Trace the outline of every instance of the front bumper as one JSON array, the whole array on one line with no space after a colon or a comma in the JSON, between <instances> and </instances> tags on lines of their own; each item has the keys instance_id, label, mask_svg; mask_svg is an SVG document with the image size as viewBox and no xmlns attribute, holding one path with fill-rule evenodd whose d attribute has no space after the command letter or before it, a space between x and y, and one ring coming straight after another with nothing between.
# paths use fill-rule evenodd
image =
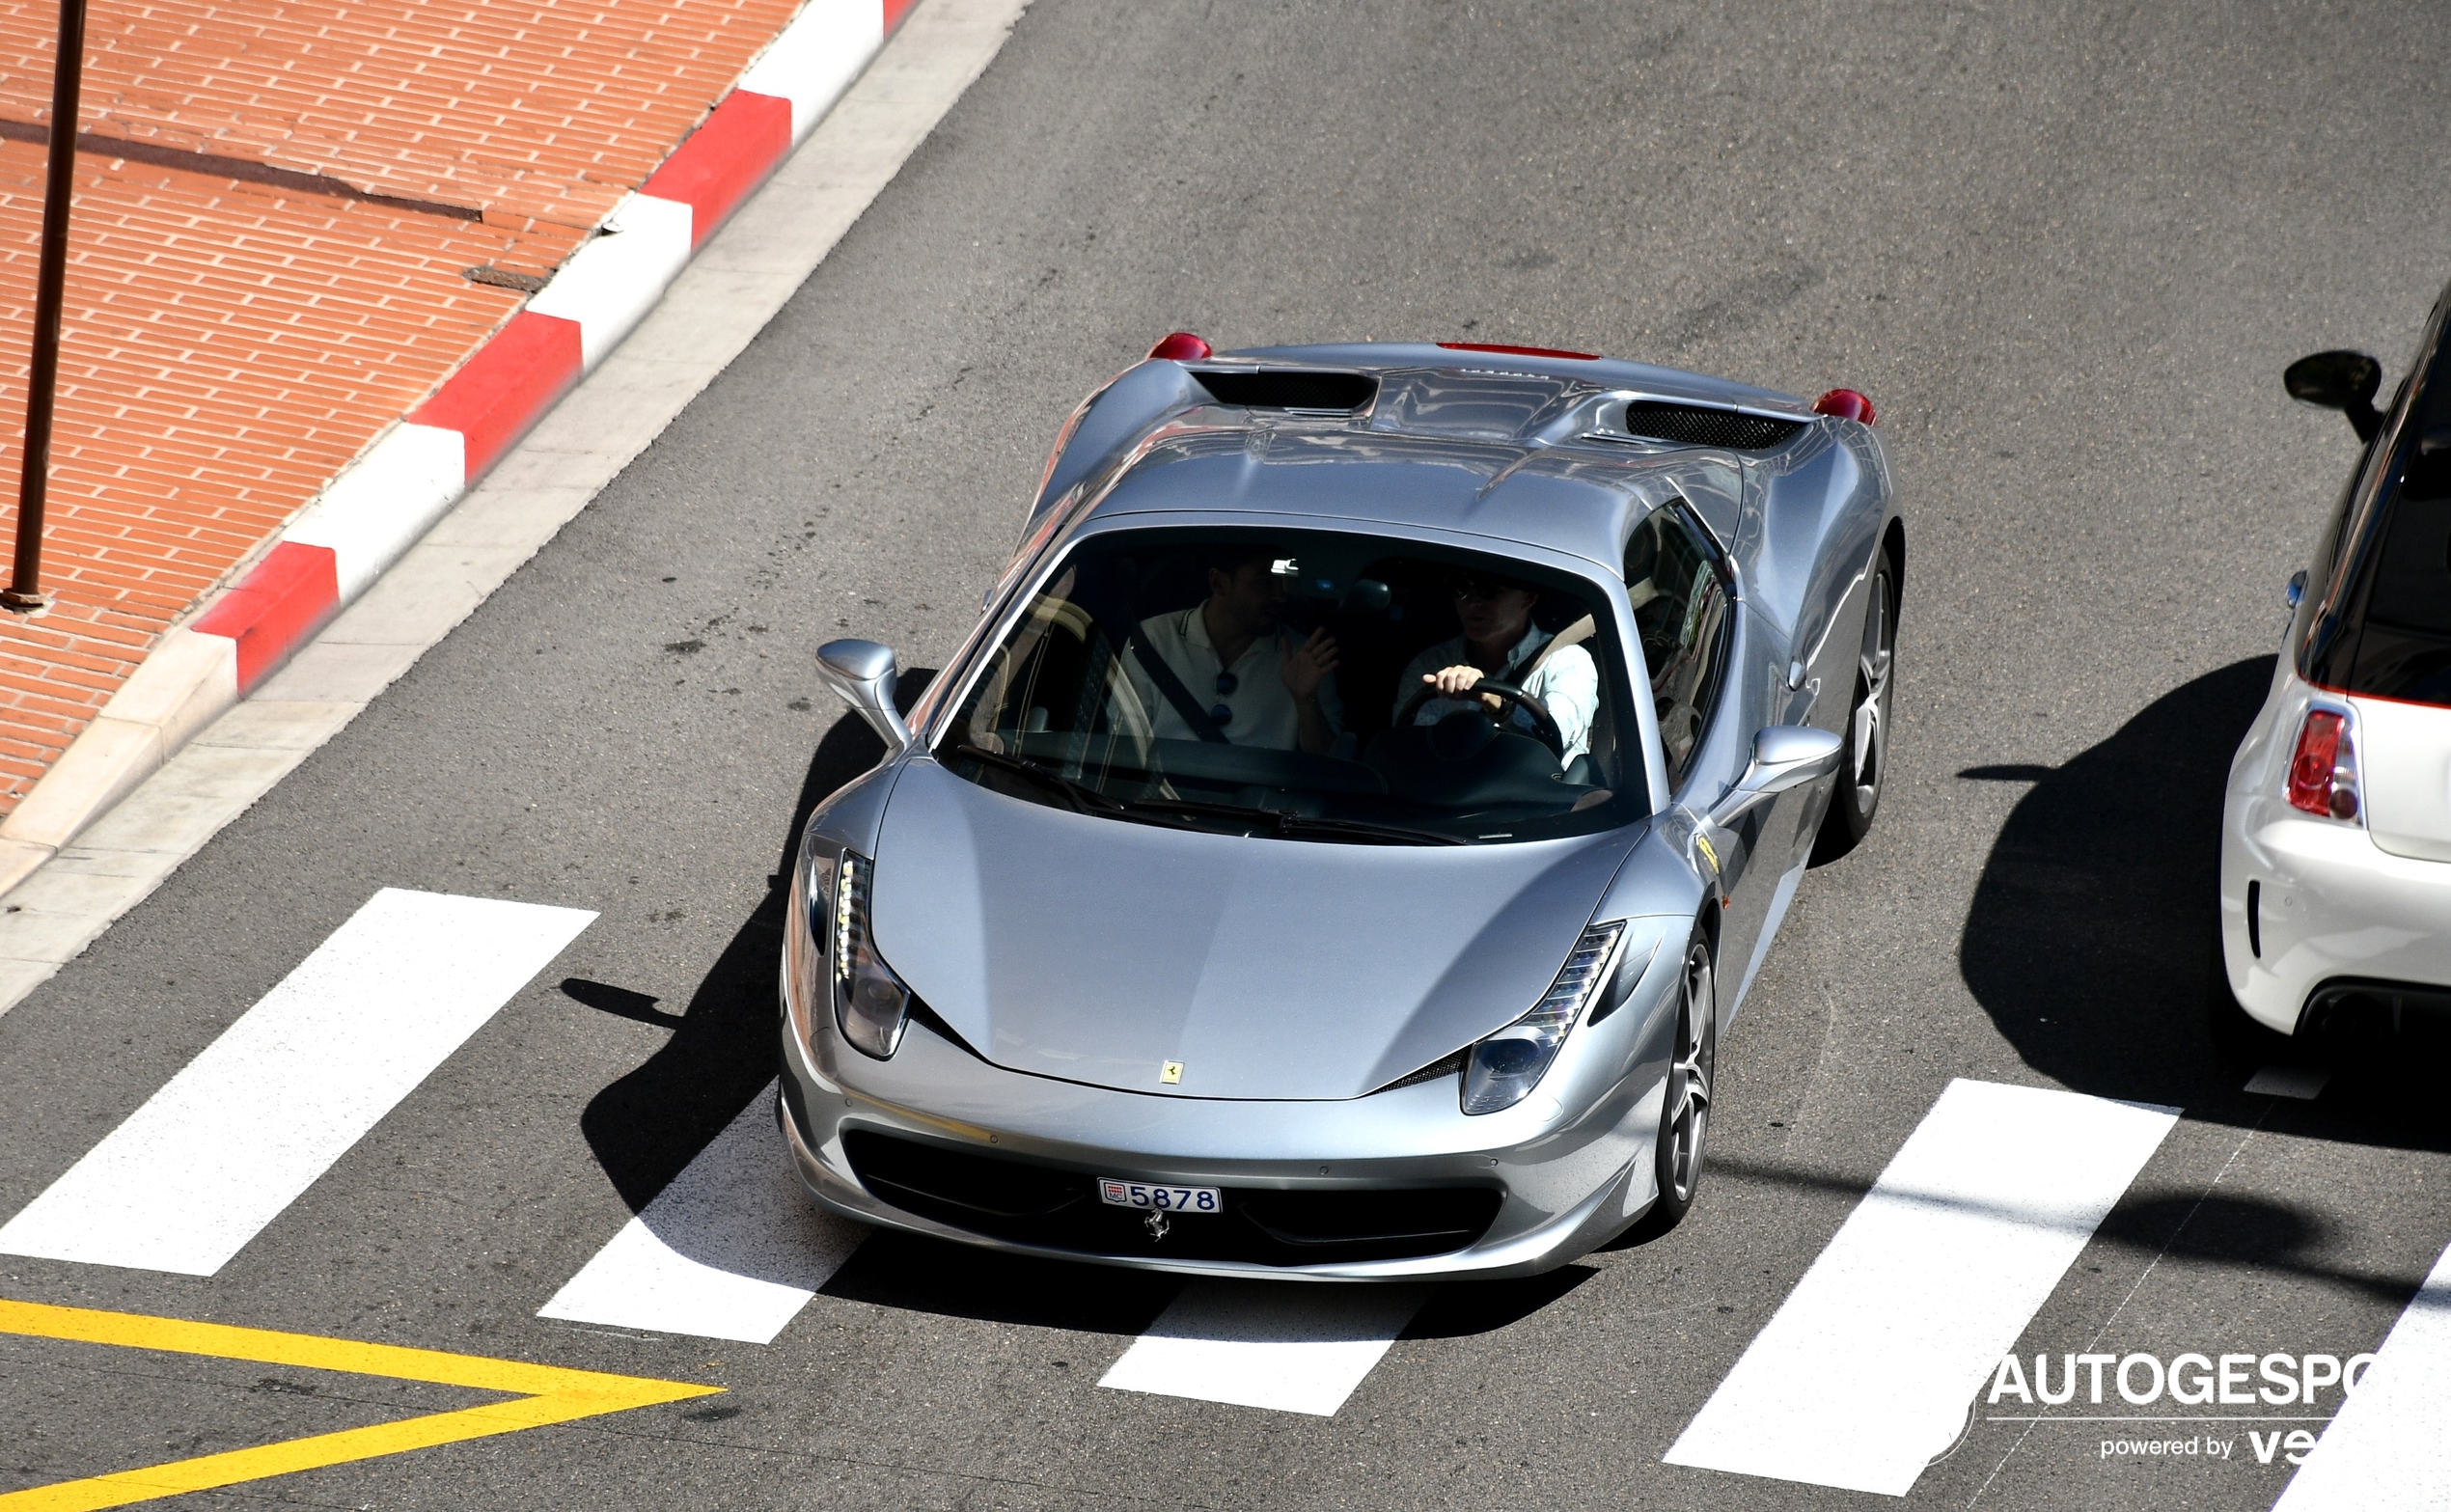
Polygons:
<instances>
[{"instance_id":1,"label":"front bumper","mask_svg":"<svg viewBox=\"0 0 2451 1512\"><path fill-rule=\"evenodd\" d=\"M1601 1025L1579 1028L1539 1089L1514 1110L1469 1118L1460 1113L1453 1077L1344 1102L1250 1102L1136 1094L1013 1072L983 1062L915 1021L892 1060L876 1062L836 1045L829 1026L813 1057L781 1014L785 1085L780 1116L804 1185L826 1207L867 1223L1016 1253L1195 1275L1336 1281L1536 1275L1587 1251L1626 1226L1653 1201L1652 1155L1674 1017L1658 1023L1662 984L1677 977L1655 959L1621 1009ZM1499 1194L1498 1211L1478 1239L1451 1252L1290 1265L1186 1256L1158 1237L1095 1250L1025 1242L950 1223L884 1201L860 1181L843 1137L862 1131L1079 1175L1282 1193L1365 1193L1482 1187Z\"/></svg>"}]
</instances>

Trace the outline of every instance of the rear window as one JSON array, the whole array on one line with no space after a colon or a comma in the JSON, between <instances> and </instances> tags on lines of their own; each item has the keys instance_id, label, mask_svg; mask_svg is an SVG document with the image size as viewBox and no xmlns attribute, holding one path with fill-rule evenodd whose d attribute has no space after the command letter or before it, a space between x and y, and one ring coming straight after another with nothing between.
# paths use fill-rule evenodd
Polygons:
<instances>
[{"instance_id":1,"label":"rear window","mask_svg":"<svg viewBox=\"0 0 2451 1512\"><path fill-rule=\"evenodd\" d=\"M2391 511L2368 610L2369 620L2437 635L2451 636L2451 496L2420 499L2404 494Z\"/></svg>"},{"instance_id":2,"label":"rear window","mask_svg":"<svg viewBox=\"0 0 2451 1512\"><path fill-rule=\"evenodd\" d=\"M2348 692L2451 705L2451 494L2420 499L2404 490L2387 511Z\"/></svg>"},{"instance_id":3,"label":"rear window","mask_svg":"<svg viewBox=\"0 0 2451 1512\"><path fill-rule=\"evenodd\" d=\"M2348 596L2351 622L2307 671L2312 679L2355 694L2451 706L2451 343L2443 343L2436 352L2389 469L2396 481L2378 511L2369 553L2357 568L2360 579Z\"/></svg>"}]
</instances>

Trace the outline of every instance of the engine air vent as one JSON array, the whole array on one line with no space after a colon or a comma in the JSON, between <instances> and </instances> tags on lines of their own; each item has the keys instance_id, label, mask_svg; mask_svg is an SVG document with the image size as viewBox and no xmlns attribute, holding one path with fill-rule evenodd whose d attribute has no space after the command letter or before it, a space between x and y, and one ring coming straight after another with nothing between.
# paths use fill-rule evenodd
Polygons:
<instances>
[{"instance_id":1,"label":"engine air vent","mask_svg":"<svg viewBox=\"0 0 2451 1512\"><path fill-rule=\"evenodd\" d=\"M1311 370L1192 369L1192 374L1219 403L1242 407L1350 413L1369 403L1378 390L1378 379L1361 372Z\"/></svg>"},{"instance_id":2,"label":"engine air vent","mask_svg":"<svg viewBox=\"0 0 2451 1512\"><path fill-rule=\"evenodd\" d=\"M1628 403L1623 424L1631 435L1688 445L1723 447L1741 450L1767 450L1782 444L1804 427L1804 422L1776 419L1710 407L1653 400L1638 400Z\"/></svg>"}]
</instances>

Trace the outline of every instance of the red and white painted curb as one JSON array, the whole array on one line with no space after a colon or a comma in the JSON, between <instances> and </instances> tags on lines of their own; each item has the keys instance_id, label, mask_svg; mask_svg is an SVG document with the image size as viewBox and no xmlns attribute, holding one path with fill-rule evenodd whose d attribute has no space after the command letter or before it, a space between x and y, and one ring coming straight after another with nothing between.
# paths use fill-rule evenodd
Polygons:
<instances>
[{"instance_id":1,"label":"red and white painted curb","mask_svg":"<svg viewBox=\"0 0 2451 1512\"><path fill-rule=\"evenodd\" d=\"M379 437L285 529L248 570L185 625L174 627L0 825L0 893L13 888L271 674L415 544L547 410L609 354L653 307L705 239L789 154L863 73L914 0L810 0L701 125L509 321L425 402Z\"/></svg>"},{"instance_id":2,"label":"red and white painted curb","mask_svg":"<svg viewBox=\"0 0 2451 1512\"><path fill-rule=\"evenodd\" d=\"M374 443L281 534L259 563L189 625L192 630L234 642L236 694L252 689L415 542L554 403L630 332L706 238L812 129L881 47L913 0L811 0L707 118L521 310L427 400Z\"/></svg>"}]
</instances>

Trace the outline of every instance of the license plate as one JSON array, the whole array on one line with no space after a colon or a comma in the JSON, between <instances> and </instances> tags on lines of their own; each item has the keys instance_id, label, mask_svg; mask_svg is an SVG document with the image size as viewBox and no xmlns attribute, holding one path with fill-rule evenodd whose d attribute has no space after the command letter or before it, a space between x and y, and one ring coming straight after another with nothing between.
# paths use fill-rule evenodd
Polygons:
<instances>
[{"instance_id":1,"label":"license plate","mask_svg":"<svg viewBox=\"0 0 2451 1512\"><path fill-rule=\"evenodd\" d=\"M1163 1185L1102 1177L1099 1184L1103 1203L1130 1208L1212 1215L1223 1213L1222 1191L1216 1188Z\"/></svg>"}]
</instances>

